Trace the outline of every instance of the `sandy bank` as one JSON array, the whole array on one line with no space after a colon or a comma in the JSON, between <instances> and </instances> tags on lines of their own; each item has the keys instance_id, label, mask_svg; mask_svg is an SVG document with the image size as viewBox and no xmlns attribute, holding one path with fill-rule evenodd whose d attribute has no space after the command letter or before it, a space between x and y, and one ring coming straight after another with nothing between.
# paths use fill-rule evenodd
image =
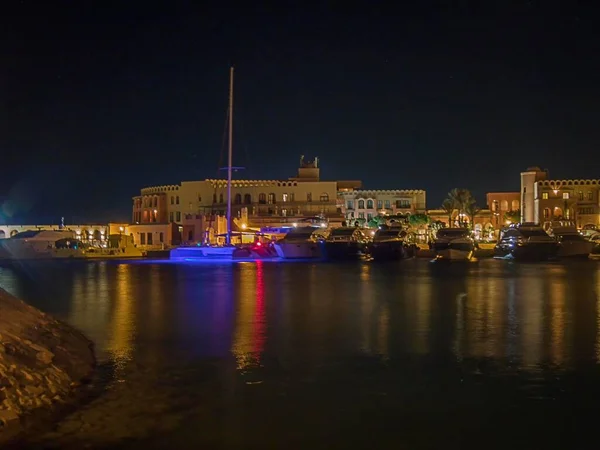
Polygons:
<instances>
[{"instance_id":1,"label":"sandy bank","mask_svg":"<svg viewBox=\"0 0 600 450\"><path fill-rule=\"evenodd\" d=\"M0 288L0 443L11 437L22 428L29 418L34 417L37 412L51 412L57 410L70 400L77 387L91 375L95 365L92 342L78 331L30 306L4 291Z\"/></svg>"}]
</instances>

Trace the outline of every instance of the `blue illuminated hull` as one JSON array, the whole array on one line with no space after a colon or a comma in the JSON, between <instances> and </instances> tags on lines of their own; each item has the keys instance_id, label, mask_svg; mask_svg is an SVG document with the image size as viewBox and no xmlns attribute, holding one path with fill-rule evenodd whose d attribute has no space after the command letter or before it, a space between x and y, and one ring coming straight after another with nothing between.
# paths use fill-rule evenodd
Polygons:
<instances>
[{"instance_id":1,"label":"blue illuminated hull","mask_svg":"<svg viewBox=\"0 0 600 450\"><path fill-rule=\"evenodd\" d=\"M215 259L232 259L236 247L232 246L227 247L179 247L170 251L170 259L192 259L197 258L208 259L206 258Z\"/></svg>"}]
</instances>

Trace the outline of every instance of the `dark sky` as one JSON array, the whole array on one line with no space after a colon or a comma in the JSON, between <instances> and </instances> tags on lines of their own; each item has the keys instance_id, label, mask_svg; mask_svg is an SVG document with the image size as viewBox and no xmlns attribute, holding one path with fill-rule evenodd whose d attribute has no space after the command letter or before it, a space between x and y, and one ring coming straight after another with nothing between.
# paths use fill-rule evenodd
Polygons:
<instances>
[{"instance_id":1,"label":"dark sky","mask_svg":"<svg viewBox=\"0 0 600 450\"><path fill-rule=\"evenodd\" d=\"M469 187L483 203L485 191L518 190L519 172L532 164L547 167L554 177L598 178L598 166L585 156L596 155L600 131L600 34L594 29L597 13L574 2L465 2L389 2L389 6L346 7L345 2L321 2L329 6L301 6L304 2L279 2L277 7L234 7L223 2L165 2L162 7L150 7L151 2L4 2L0 16L0 201L4 201L4 218L13 222L58 220L79 221L129 219L131 199L143 186L216 176L221 152L227 102L228 65L236 65L235 164L246 166L245 178L286 178L294 174L300 154L320 157L323 179L362 179L368 188L426 188L429 208L437 207L452 187Z\"/></svg>"}]
</instances>

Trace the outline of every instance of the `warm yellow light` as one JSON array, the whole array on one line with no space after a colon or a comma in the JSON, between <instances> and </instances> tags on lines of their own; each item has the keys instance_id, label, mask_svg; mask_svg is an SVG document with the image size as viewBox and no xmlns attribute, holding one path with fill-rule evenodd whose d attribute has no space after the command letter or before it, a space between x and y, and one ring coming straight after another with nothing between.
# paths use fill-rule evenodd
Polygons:
<instances>
[{"instance_id":1,"label":"warm yellow light","mask_svg":"<svg viewBox=\"0 0 600 450\"><path fill-rule=\"evenodd\" d=\"M297 223L293 223L292 225L293 227L297 227Z\"/></svg>"},{"instance_id":2,"label":"warm yellow light","mask_svg":"<svg viewBox=\"0 0 600 450\"><path fill-rule=\"evenodd\" d=\"M555 189L553 191L555 195L559 192L557 191L559 190Z\"/></svg>"},{"instance_id":3,"label":"warm yellow light","mask_svg":"<svg viewBox=\"0 0 600 450\"><path fill-rule=\"evenodd\" d=\"M241 225L241 228L245 230L247 227L247 226L245 223Z\"/></svg>"},{"instance_id":4,"label":"warm yellow light","mask_svg":"<svg viewBox=\"0 0 600 450\"><path fill-rule=\"evenodd\" d=\"M371 231L371 235L374 236L375 235L375 231Z\"/></svg>"},{"instance_id":5,"label":"warm yellow light","mask_svg":"<svg viewBox=\"0 0 600 450\"><path fill-rule=\"evenodd\" d=\"M157 214L158 211L155 209L154 210L154 214Z\"/></svg>"},{"instance_id":6,"label":"warm yellow light","mask_svg":"<svg viewBox=\"0 0 600 450\"><path fill-rule=\"evenodd\" d=\"M506 223L508 225L510 225L512 222L509 220L507 220Z\"/></svg>"},{"instance_id":7,"label":"warm yellow light","mask_svg":"<svg viewBox=\"0 0 600 450\"><path fill-rule=\"evenodd\" d=\"M123 232L124 231L124 227L120 226L122 227L119 227L120 232Z\"/></svg>"}]
</instances>

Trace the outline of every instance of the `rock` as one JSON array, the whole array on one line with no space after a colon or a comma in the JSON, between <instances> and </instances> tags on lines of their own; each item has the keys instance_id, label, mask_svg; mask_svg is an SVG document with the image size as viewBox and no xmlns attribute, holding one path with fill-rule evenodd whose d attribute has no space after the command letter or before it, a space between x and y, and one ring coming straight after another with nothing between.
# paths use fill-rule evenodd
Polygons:
<instances>
[{"instance_id":1,"label":"rock","mask_svg":"<svg viewBox=\"0 0 600 450\"><path fill-rule=\"evenodd\" d=\"M41 351L36 354L36 356L37 360L44 364L48 365L52 363L54 358L54 354L50 352L45 351Z\"/></svg>"},{"instance_id":2,"label":"rock","mask_svg":"<svg viewBox=\"0 0 600 450\"><path fill-rule=\"evenodd\" d=\"M19 422L19 415L15 412L11 410L4 410L0 409L0 433L2 430L2 428L5 428L13 422L15 421Z\"/></svg>"},{"instance_id":3,"label":"rock","mask_svg":"<svg viewBox=\"0 0 600 450\"><path fill-rule=\"evenodd\" d=\"M4 439L11 435L5 432L9 423L20 422L20 418L25 415L29 416L25 424L31 423L30 416L38 410L45 409L56 410L53 403L65 403L71 398L71 394L80 386L81 382L89 377L95 366L95 360L92 343L83 335L62 322L53 319L12 296L0 289L0 378L0 449Z\"/></svg>"}]
</instances>

